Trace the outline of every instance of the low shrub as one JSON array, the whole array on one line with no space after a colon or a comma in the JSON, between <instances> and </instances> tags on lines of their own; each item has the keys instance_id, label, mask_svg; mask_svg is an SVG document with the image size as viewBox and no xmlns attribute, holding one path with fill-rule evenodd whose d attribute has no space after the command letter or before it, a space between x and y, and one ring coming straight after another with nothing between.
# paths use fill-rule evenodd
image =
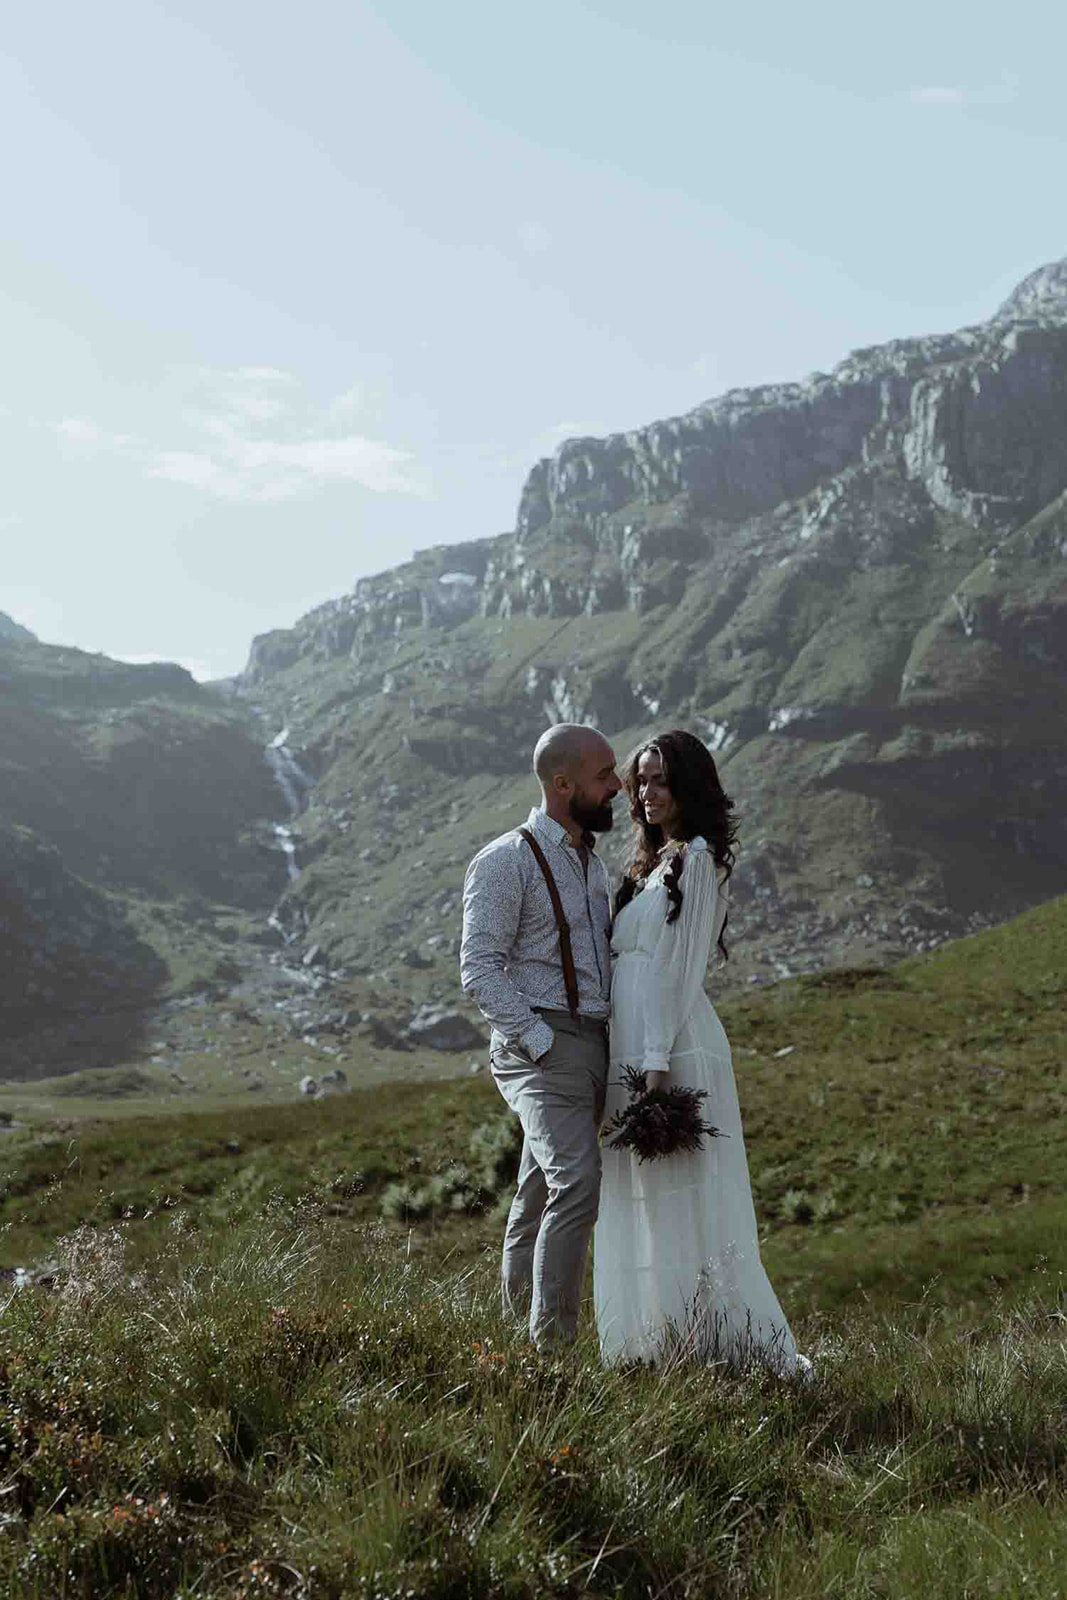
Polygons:
<instances>
[{"instance_id":1,"label":"low shrub","mask_svg":"<svg viewBox=\"0 0 1067 1600\"><path fill-rule=\"evenodd\" d=\"M381 1196L380 1213L388 1221L416 1223L444 1214L470 1215L492 1208L516 1178L522 1147L522 1131L517 1118L505 1114L474 1129L468 1144L469 1164L454 1162L419 1185L407 1179L389 1184Z\"/></svg>"}]
</instances>

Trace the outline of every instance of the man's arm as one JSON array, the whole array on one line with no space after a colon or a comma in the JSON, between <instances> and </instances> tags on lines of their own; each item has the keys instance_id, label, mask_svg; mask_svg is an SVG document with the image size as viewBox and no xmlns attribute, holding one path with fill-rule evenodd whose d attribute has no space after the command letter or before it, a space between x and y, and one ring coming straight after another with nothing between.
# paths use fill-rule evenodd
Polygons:
<instances>
[{"instance_id":1,"label":"man's arm","mask_svg":"<svg viewBox=\"0 0 1067 1600\"><path fill-rule=\"evenodd\" d=\"M511 1042L520 1044L536 1061L550 1049L555 1037L550 1026L535 1013L504 970L518 934L522 910L524 885L517 850L505 847L481 853L470 864L464 881L463 928L460 961L462 987L475 1001L484 1017Z\"/></svg>"}]
</instances>

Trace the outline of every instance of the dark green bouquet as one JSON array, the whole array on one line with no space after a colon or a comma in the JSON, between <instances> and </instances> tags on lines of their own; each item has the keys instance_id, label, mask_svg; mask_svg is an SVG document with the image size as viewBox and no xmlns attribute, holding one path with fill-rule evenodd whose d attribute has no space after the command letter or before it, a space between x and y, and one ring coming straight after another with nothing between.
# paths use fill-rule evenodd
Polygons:
<instances>
[{"instance_id":1,"label":"dark green bouquet","mask_svg":"<svg viewBox=\"0 0 1067 1600\"><path fill-rule=\"evenodd\" d=\"M702 1151L704 1137L729 1137L702 1119L701 1110L708 1092L679 1085L649 1090L644 1070L628 1066L622 1069L622 1082L629 1091L629 1103L607 1124L608 1147L615 1150L631 1150L643 1162L667 1157L676 1153Z\"/></svg>"}]
</instances>

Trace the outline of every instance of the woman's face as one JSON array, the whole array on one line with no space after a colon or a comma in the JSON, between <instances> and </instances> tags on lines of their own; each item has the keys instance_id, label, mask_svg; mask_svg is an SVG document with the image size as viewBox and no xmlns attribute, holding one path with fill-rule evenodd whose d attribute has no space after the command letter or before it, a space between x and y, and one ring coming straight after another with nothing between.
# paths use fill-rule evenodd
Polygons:
<instances>
[{"instance_id":1,"label":"woman's face","mask_svg":"<svg viewBox=\"0 0 1067 1600\"><path fill-rule=\"evenodd\" d=\"M672 826L678 819L678 805L670 790L664 773L662 757L658 751L649 749L643 752L639 758L637 770L637 797L647 824L662 827L665 836L670 835Z\"/></svg>"}]
</instances>

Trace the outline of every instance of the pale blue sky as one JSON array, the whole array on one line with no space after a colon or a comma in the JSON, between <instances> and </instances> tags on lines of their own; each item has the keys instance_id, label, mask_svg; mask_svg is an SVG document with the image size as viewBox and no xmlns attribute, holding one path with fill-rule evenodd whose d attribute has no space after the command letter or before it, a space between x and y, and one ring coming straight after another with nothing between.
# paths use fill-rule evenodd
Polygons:
<instances>
[{"instance_id":1,"label":"pale blue sky","mask_svg":"<svg viewBox=\"0 0 1067 1600\"><path fill-rule=\"evenodd\" d=\"M1 608L49 639L132 658L166 656L219 676L242 666L251 638L426 546L510 528L525 472L567 432L609 432L682 411L724 389L829 368L853 347L983 319L1032 267L1067 254L1067 118L1062 91L1067 15L1062 4L897 0L895 6L673 3L543 0L534 8L471 0L381 3L72 0L10 11L0 43L0 135L6 155L0 229Z\"/></svg>"}]
</instances>

